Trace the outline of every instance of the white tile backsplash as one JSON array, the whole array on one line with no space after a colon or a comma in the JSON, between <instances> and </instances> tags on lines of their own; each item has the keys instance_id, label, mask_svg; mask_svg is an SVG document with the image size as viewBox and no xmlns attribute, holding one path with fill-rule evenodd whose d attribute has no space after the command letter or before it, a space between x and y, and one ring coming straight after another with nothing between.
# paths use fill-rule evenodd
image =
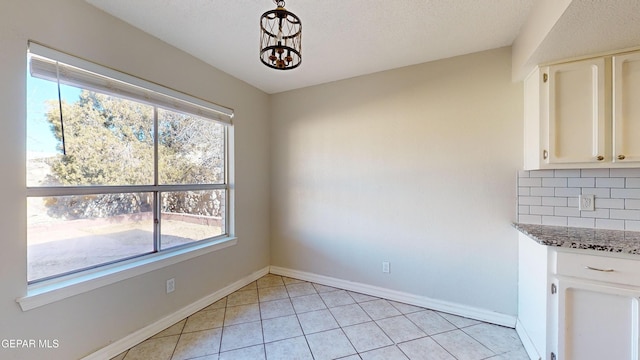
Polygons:
<instances>
[{"instance_id":1,"label":"white tile backsplash","mask_svg":"<svg viewBox=\"0 0 640 360\"><path fill-rule=\"evenodd\" d=\"M553 195L550 197L542 197L542 205L545 206L564 207L568 206L568 199L565 197L553 197Z\"/></svg>"},{"instance_id":2,"label":"white tile backsplash","mask_svg":"<svg viewBox=\"0 0 640 360\"><path fill-rule=\"evenodd\" d=\"M640 231L640 168L627 169L574 169L523 171L518 171L518 221L524 223L636 231ZM595 196L595 211L579 211L578 206L578 198L580 194L591 194Z\"/></svg>"},{"instance_id":3,"label":"white tile backsplash","mask_svg":"<svg viewBox=\"0 0 640 360\"><path fill-rule=\"evenodd\" d=\"M610 196L612 189L608 188L591 188L583 187L581 193L584 195L594 195L599 198L610 198Z\"/></svg>"},{"instance_id":4,"label":"white tile backsplash","mask_svg":"<svg viewBox=\"0 0 640 360\"><path fill-rule=\"evenodd\" d=\"M574 207L555 207L554 209L554 213L556 216L579 217L580 217L580 212L577 206L577 205Z\"/></svg>"},{"instance_id":5,"label":"white tile backsplash","mask_svg":"<svg viewBox=\"0 0 640 360\"><path fill-rule=\"evenodd\" d=\"M530 171L529 173L529 177L534 178L550 177L554 177L554 170L539 170L535 171Z\"/></svg>"},{"instance_id":6,"label":"white tile backsplash","mask_svg":"<svg viewBox=\"0 0 640 360\"><path fill-rule=\"evenodd\" d=\"M610 212L610 218L614 219L633 220L640 221L640 210L621 210L611 209Z\"/></svg>"},{"instance_id":7,"label":"white tile backsplash","mask_svg":"<svg viewBox=\"0 0 640 360\"><path fill-rule=\"evenodd\" d=\"M583 178L578 177L576 178L569 178L568 181L568 186L573 188L578 187L595 187L595 178L591 177Z\"/></svg>"},{"instance_id":8,"label":"white tile backsplash","mask_svg":"<svg viewBox=\"0 0 640 360\"><path fill-rule=\"evenodd\" d=\"M542 217L539 215L532 215L523 214L519 215L519 223L536 224L542 224Z\"/></svg>"},{"instance_id":9,"label":"white tile backsplash","mask_svg":"<svg viewBox=\"0 0 640 360\"><path fill-rule=\"evenodd\" d=\"M568 222L567 226L576 227L590 228L594 228L595 226L595 219L575 217L568 217Z\"/></svg>"},{"instance_id":10,"label":"white tile backsplash","mask_svg":"<svg viewBox=\"0 0 640 360\"><path fill-rule=\"evenodd\" d=\"M628 199L626 198L636 199L640 199L640 189L611 189L611 197L614 198L621 198Z\"/></svg>"},{"instance_id":11,"label":"white tile backsplash","mask_svg":"<svg viewBox=\"0 0 640 360\"><path fill-rule=\"evenodd\" d=\"M569 187L567 188L555 188L555 195L556 197L560 196L565 197L576 197L581 194L580 193L581 188L577 187Z\"/></svg>"},{"instance_id":12,"label":"white tile backsplash","mask_svg":"<svg viewBox=\"0 0 640 360\"><path fill-rule=\"evenodd\" d=\"M582 169L581 172L581 177L610 177L610 173L609 169Z\"/></svg>"},{"instance_id":13,"label":"white tile backsplash","mask_svg":"<svg viewBox=\"0 0 640 360\"><path fill-rule=\"evenodd\" d=\"M565 169L563 170L554 170L554 176L557 177L578 178L580 178L581 174L581 173L580 169Z\"/></svg>"},{"instance_id":14,"label":"white tile backsplash","mask_svg":"<svg viewBox=\"0 0 640 360\"><path fill-rule=\"evenodd\" d=\"M626 188L640 188L640 177L638 178L626 178Z\"/></svg>"},{"instance_id":15,"label":"white tile backsplash","mask_svg":"<svg viewBox=\"0 0 640 360\"><path fill-rule=\"evenodd\" d=\"M543 181L539 178L520 178L519 186L524 187L540 187Z\"/></svg>"},{"instance_id":16,"label":"white tile backsplash","mask_svg":"<svg viewBox=\"0 0 640 360\"><path fill-rule=\"evenodd\" d=\"M557 188L562 187L567 187L567 178L549 178L546 177L542 178L542 186L545 187L553 187Z\"/></svg>"},{"instance_id":17,"label":"white tile backsplash","mask_svg":"<svg viewBox=\"0 0 640 360\"><path fill-rule=\"evenodd\" d=\"M625 178L596 178L596 187L601 188L624 188L625 186Z\"/></svg>"},{"instance_id":18,"label":"white tile backsplash","mask_svg":"<svg viewBox=\"0 0 640 360\"><path fill-rule=\"evenodd\" d=\"M633 177L637 178L640 177L640 168L627 168L623 169L610 169L610 176L613 177Z\"/></svg>"},{"instance_id":19,"label":"white tile backsplash","mask_svg":"<svg viewBox=\"0 0 640 360\"><path fill-rule=\"evenodd\" d=\"M599 219L596 219L596 223L595 227L598 228L608 229L615 230L625 230L625 223L623 220L601 219L597 218Z\"/></svg>"},{"instance_id":20,"label":"white tile backsplash","mask_svg":"<svg viewBox=\"0 0 640 360\"><path fill-rule=\"evenodd\" d=\"M527 205L540 206L541 204L541 197L525 196L520 196L519 199L519 205Z\"/></svg>"},{"instance_id":21,"label":"white tile backsplash","mask_svg":"<svg viewBox=\"0 0 640 360\"><path fill-rule=\"evenodd\" d=\"M531 186L529 195L532 196L541 196L545 197L554 196L555 192L554 188L552 187L532 187Z\"/></svg>"},{"instance_id":22,"label":"white tile backsplash","mask_svg":"<svg viewBox=\"0 0 640 360\"><path fill-rule=\"evenodd\" d=\"M625 230L636 231L640 231L640 221L634 221L628 220L626 221L625 222Z\"/></svg>"},{"instance_id":23,"label":"white tile backsplash","mask_svg":"<svg viewBox=\"0 0 640 360\"><path fill-rule=\"evenodd\" d=\"M530 214L535 215L554 215L554 207L550 206L530 206Z\"/></svg>"},{"instance_id":24,"label":"white tile backsplash","mask_svg":"<svg viewBox=\"0 0 640 360\"><path fill-rule=\"evenodd\" d=\"M561 226L567 226L567 217L549 216L543 216L542 219L542 225Z\"/></svg>"},{"instance_id":25,"label":"white tile backsplash","mask_svg":"<svg viewBox=\"0 0 640 360\"><path fill-rule=\"evenodd\" d=\"M595 206L599 208L618 209L625 209L625 203L624 199L616 199L602 198L598 198L595 202Z\"/></svg>"},{"instance_id":26,"label":"white tile backsplash","mask_svg":"<svg viewBox=\"0 0 640 360\"><path fill-rule=\"evenodd\" d=\"M630 209L640 209L640 200L634 199L625 199L625 207L623 208Z\"/></svg>"},{"instance_id":27,"label":"white tile backsplash","mask_svg":"<svg viewBox=\"0 0 640 360\"><path fill-rule=\"evenodd\" d=\"M580 217L592 218L601 219L609 219L610 217L610 210L608 209L604 209L600 208L600 209L596 208L595 211L580 211Z\"/></svg>"}]
</instances>

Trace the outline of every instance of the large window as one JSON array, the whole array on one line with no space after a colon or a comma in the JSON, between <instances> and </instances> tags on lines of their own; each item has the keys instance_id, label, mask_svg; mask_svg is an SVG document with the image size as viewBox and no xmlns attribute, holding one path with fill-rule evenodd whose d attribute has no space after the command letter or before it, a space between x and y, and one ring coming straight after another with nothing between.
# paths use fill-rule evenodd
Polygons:
<instances>
[{"instance_id":1,"label":"large window","mask_svg":"<svg viewBox=\"0 0 640 360\"><path fill-rule=\"evenodd\" d=\"M228 109L32 43L29 52L29 72L27 76L27 217L28 281L32 283L163 251L169 251L229 236L229 141L232 111Z\"/></svg>"}]
</instances>

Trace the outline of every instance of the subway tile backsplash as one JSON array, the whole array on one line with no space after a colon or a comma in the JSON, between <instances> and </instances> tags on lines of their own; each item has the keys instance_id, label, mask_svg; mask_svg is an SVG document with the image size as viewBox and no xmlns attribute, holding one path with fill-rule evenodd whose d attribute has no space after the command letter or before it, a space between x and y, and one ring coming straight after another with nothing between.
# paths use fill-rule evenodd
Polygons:
<instances>
[{"instance_id":1,"label":"subway tile backsplash","mask_svg":"<svg viewBox=\"0 0 640 360\"><path fill-rule=\"evenodd\" d=\"M584 169L519 171L518 176L518 222L522 223L565 226L640 231L640 167L630 169ZM595 196L595 211L579 211L578 206L578 198L580 194L591 194Z\"/></svg>"}]
</instances>

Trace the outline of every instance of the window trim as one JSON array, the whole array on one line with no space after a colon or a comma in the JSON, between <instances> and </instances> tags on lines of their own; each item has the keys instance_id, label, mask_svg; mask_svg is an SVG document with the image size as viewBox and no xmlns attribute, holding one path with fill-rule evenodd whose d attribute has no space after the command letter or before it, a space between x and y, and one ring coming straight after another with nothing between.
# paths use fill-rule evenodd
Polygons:
<instances>
[{"instance_id":1,"label":"window trim","mask_svg":"<svg viewBox=\"0 0 640 360\"><path fill-rule=\"evenodd\" d=\"M106 76L141 87L147 87L149 91L167 97L174 97L184 102L190 102L197 105L193 108L203 107L217 114L214 118L181 108L152 103L156 108L160 107L173 111L186 112L220 123L225 126L224 136L225 158L224 184L195 184L155 185L113 186L41 187L26 187L26 197L45 196L95 194L150 191L164 192L169 191L212 190L226 190L225 209L225 233L212 238L196 241L183 246L178 246L84 269L52 278L27 284L25 296L15 299L25 311L137 276L222 249L236 245L237 241L235 234L235 162L234 129L232 121L234 114L233 110L133 76L51 49L39 44L29 41L29 54L35 54L77 65L87 70L95 71L102 76ZM117 92L113 94L121 97Z\"/></svg>"},{"instance_id":2,"label":"window trim","mask_svg":"<svg viewBox=\"0 0 640 360\"><path fill-rule=\"evenodd\" d=\"M220 239L204 240L190 247L181 247L174 250L170 250L149 254L132 259L80 272L33 284L27 286L27 292L25 296L16 299L23 311L27 311L77 295L81 294L131 278L157 270L213 252L237 245L238 239L232 235Z\"/></svg>"}]
</instances>

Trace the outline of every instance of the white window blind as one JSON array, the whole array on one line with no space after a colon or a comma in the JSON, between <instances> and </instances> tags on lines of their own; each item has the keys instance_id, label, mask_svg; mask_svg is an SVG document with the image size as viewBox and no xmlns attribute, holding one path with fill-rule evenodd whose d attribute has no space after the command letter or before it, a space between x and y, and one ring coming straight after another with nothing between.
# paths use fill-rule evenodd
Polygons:
<instances>
[{"instance_id":1,"label":"white window blind","mask_svg":"<svg viewBox=\"0 0 640 360\"><path fill-rule=\"evenodd\" d=\"M167 109L202 117L230 125L232 124L233 110L177 91L151 82L101 66L43 46L36 43L29 42L29 69L32 76L68 85L81 87L98 92L159 106Z\"/></svg>"}]
</instances>

